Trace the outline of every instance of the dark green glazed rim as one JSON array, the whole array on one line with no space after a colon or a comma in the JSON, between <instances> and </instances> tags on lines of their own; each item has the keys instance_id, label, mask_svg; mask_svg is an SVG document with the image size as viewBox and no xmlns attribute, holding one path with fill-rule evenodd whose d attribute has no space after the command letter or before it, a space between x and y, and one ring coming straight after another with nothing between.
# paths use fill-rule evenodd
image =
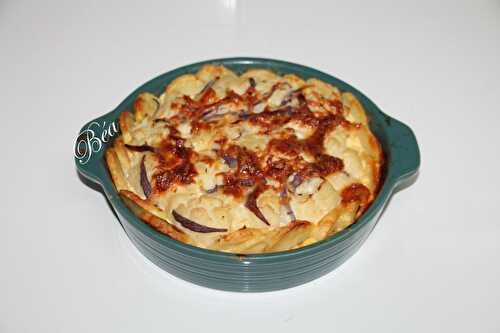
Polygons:
<instances>
[{"instance_id":1,"label":"dark green glazed rim","mask_svg":"<svg viewBox=\"0 0 500 333\"><path fill-rule=\"evenodd\" d=\"M92 144L91 154L86 163L81 157L85 152L86 145L81 142L86 138L79 135L75 147L75 161L78 171L88 179L100 185L130 238L143 254L159 266L177 276L197 284L218 289L237 291L266 291L286 288L304 283L329 272L342 263L358 249L374 227L383 209L394 191L405 184L417 174L420 163L420 154L415 136L409 127L397 120L383 113L373 102L352 86L326 73L305 66L278 60L240 57L210 60L184 66L154 78L134 91L114 110L85 124L79 134L88 133L87 129L92 128L95 136L104 139ZM357 222L336 235L300 249L266 254L240 255L208 250L184 244L154 230L134 215L122 202L114 186L104 161L104 152L113 140L105 136L110 133L109 125L116 121L122 112L131 110L134 101L140 93L149 92L157 95L161 94L168 83L180 75L197 72L202 65L209 64L222 64L236 72L240 73L251 68L268 68L280 74L293 73L305 79L316 78L336 86L342 91L348 91L354 94L365 108L370 121L370 127L380 141L386 160L384 180L376 199L369 208Z\"/></svg>"}]
</instances>

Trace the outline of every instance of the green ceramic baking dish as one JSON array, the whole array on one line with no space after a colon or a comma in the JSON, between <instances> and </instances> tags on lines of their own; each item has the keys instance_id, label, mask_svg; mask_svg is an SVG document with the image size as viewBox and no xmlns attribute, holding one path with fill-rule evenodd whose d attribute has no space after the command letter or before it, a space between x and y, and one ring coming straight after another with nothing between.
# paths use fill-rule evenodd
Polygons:
<instances>
[{"instance_id":1,"label":"green ceramic baking dish","mask_svg":"<svg viewBox=\"0 0 500 333\"><path fill-rule=\"evenodd\" d=\"M409 127L385 114L369 99L356 89L335 77L305 66L277 60L254 58L226 58L206 61L182 67L161 75L138 88L131 94L114 110L85 124L81 130L75 145L75 161L79 172L85 177L101 186L129 238L137 247L144 256L166 271L180 278L202 286L230 291L255 292L276 290L296 286L317 278L333 270L355 253L371 232L393 193L416 178L420 162L419 150L415 136ZM156 231L140 220L124 205L115 189L104 160L104 151L119 131L117 119L120 113L132 109L133 102L140 93L147 92L159 95L170 81L183 74L195 72L206 63L222 64L236 72L242 72L250 68L268 68L280 74L293 73L305 79L312 77L331 83L343 91L349 91L355 95L363 105L370 119L370 126L382 145L386 160L383 183L376 199L360 219L354 224L330 238L299 249L268 254L240 255L207 250L184 244Z\"/></svg>"}]
</instances>

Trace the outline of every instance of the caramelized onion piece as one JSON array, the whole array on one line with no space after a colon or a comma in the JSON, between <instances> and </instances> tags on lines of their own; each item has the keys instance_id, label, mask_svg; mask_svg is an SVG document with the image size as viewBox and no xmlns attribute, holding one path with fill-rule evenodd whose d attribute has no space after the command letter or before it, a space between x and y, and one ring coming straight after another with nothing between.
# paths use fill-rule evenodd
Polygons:
<instances>
[{"instance_id":1,"label":"caramelized onion piece","mask_svg":"<svg viewBox=\"0 0 500 333\"><path fill-rule=\"evenodd\" d=\"M153 120L154 124L161 122L169 124L169 120L164 118L157 118Z\"/></svg>"},{"instance_id":2,"label":"caramelized onion piece","mask_svg":"<svg viewBox=\"0 0 500 333\"><path fill-rule=\"evenodd\" d=\"M238 183L242 186L249 187L253 186L255 182L252 179L248 178L246 179L240 179Z\"/></svg>"},{"instance_id":3,"label":"caramelized onion piece","mask_svg":"<svg viewBox=\"0 0 500 333\"><path fill-rule=\"evenodd\" d=\"M157 100L159 99L155 97L154 99L153 97L153 100L156 104L157 105L156 109L153 113L153 119L154 117L159 110L161 106L161 104L159 100Z\"/></svg>"},{"instance_id":4,"label":"caramelized onion piece","mask_svg":"<svg viewBox=\"0 0 500 333\"><path fill-rule=\"evenodd\" d=\"M238 159L234 157L228 155L224 155L223 158L224 162L232 169L234 169L238 167Z\"/></svg>"},{"instance_id":5,"label":"caramelized onion piece","mask_svg":"<svg viewBox=\"0 0 500 333\"><path fill-rule=\"evenodd\" d=\"M286 85L287 86L291 86L286 82L278 82L274 84L269 91L264 94L262 99L263 101L267 100L273 95L275 91L281 87Z\"/></svg>"},{"instance_id":6,"label":"caramelized onion piece","mask_svg":"<svg viewBox=\"0 0 500 333\"><path fill-rule=\"evenodd\" d=\"M223 117L228 114L232 114L237 115L240 113L236 112L230 112L228 111L224 112L220 112L221 108L217 107L207 111L202 115L201 119L204 121L209 121L214 119Z\"/></svg>"},{"instance_id":7,"label":"caramelized onion piece","mask_svg":"<svg viewBox=\"0 0 500 333\"><path fill-rule=\"evenodd\" d=\"M254 78L252 77L249 78L249 83L251 87L255 88L256 86L256 82Z\"/></svg>"},{"instance_id":8,"label":"caramelized onion piece","mask_svg":"<svg viewBox=\"0 0 500 333\"><path fill-rule=\"evenodd\" d=\"M172 214L176 221L180 223L185 228L195 232L204 233L221 232L225 232L228 230L224 228L215 228L199 224L181 215L174 210L173 209Z\"/></svg>"},{"instance_id":9,"label":"caramelized onion piece","mask_svg":"<svg viewBox=\"0 0 500 333\"><path fill-rule=\"evenodd\" d=\"M302 94L302 91L307 88L312 87L312 85L304 85L302 86L289 92L283 99L281 103L281 106L284 106L292 101L292 99L298 97L299 94Z\"/></svg>"},{"instance_id":10,"label":"caramelized onion piece","mask_svg":"<svg viewBox=\"0 0 500 333\"><path fill-rule=\"evenodd\" d=\"M198 94L197 97L197 99L200 99L208 90L212 88L212 86L221 78L217 76L217 77L212 80L210 80Z\"/></svg>"},{"instance_id":11,"label":"caramelized onion piece","mask_svg":"<svg viewBox=\"0 0 500 333\"><path fill-rule=\"evenodd\" d=\"M148 145L135 146L133 145L125 144L125 147L133 151L138 152L155 152L155 148Z\"/></svg>"},{"instance_id":12,"label":"caramelized onion piece","mask_svg":"<svg viewBox=\"0 0 500 333\"><path fill-rule=\"evenodd\" d=\"M280 106L284 106L291 102L293 97L294 97L294 93L293 91L289 93L283 98L283 99L280 104Z\"/></svg>"},{"instance_id":13,"label":"caramelized onion piece","mask_svg":"<svg viewBox=\"0 0 500 333\"><path fill-rule=\"evenodd\" d=\"M140 183L146 197L148 199L151 193L151 185L148 179L148 178L145 166L145 156L143 156L141 161L140 168Z\"/></svg>"},{"instance_id":14,"label":"caramelized onion piece","mask_svg":"<svg viewBox=\"0 0 500 333\"><path fill-rule=\"evenodd\" d=\"M222 114L217 113L217 109L213 109L208 111L201 117L202 120L207 121L217 118L219 118L223 116Z\"/></svg>"},{"instance_id":15,"label":"caramelized onion piece","mask_svg":"<svg viewBox=\"0 0 500 333\"><path fill-rule=\"evenodd\" d=\"M302 176L298 173L296 173L293 177L292 181L289 183L291 186L292 191L296 191L295 190L303 181L304 180Z\"/></svg>"},{"instance_id":16,"label":"caramelized onion piece","mask_svg":"<svg viewBox=\"0 0 500 333\"><path fill-rule=\"evenodd\" d=\"M288 202L286 205L285 203L286 212L289 217L291 222L293 222L297 220L295 215L290 204Z\"/></svg>"},{"instance_id":17,"label":"caramelized onion piece","mask_svg":"<svg viewBox=\"0 0 500 333\"><path fill-rule=\"evenodd\" d=\"M290 204L290 199L288 196L288 192L286 186L280 193L280 197L282 205L283 205L286 210L286 213L290 219L291 223L292 222L296 221L296 217Z\"/></svg>"},{"instance_id":18,"label":"caramelized onion piece","mask_svg":"<svg viewBox=\"0 0 500 333\"><path fill-rule=\"evenodd\" d=\"M247 208L253 213L261 220L268 225L270 225L270 224L265 217L258 207L256 201L259 195L263 192L263 188L259 186L257 186L257 187L254 191L249 194L247 200L245 204L246 209Z\"/></svg>"}]
</instances>

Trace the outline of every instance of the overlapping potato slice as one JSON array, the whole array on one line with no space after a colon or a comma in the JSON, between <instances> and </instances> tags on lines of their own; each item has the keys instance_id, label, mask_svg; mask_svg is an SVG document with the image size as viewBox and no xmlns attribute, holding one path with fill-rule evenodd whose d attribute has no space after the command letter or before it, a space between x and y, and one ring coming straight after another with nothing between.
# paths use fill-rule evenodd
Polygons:
<instances>
[{"instance_id":1,"label":"overlapping potato slice","mask_svg":"<svg viewBox=\"0 0 500 333\"><path fill-rule=\"evenodd\" d=\"M126 205L142 220L156 230L182 242L209 249L238 253L260 253L289 250L315 243L346 228L354 222L374 199L379 183L383 160L379 143L368 127L368 119L361 104L352 93L341 93L336 87L316 79L305 80L290 74L281 76L267 69L251 69L240 75L220 65L205 65L197 73L183 75L173 80L159 97L146 93L139 95L133 106L133 111L120 114L119 122L122 134L105 153L106 162L116 188ZM280 159L292 167L315 163L318 152L341 159L343 168L328 174L297 177L298 168L284 182L265 174L253 179L243 179L242 198L226 192L227 175L242 172L239 160L229 157L222 158L220 151L229 145L238 146L258 158L257 168L265 169L270 159ZM335 115L334 127L325 131L322 148L317 149L309 148L295 155L269 148L269 142L276 138L296 138L300 144L313 136L317 128L303 118L291 116L291 111L305 106L318 118ZM192 180L158 189L157 183L174 165L182 169L185 163L192 165ZM255 210L249 209L247 196L258 186L264 186L255 199ZM264 128L261 123L251 121L251 117L262 113L272 118L263 122L270 128ZM182 141L182 150L165 153L164 143L167 139L175 147ZM272 117L271 112L282 115L284 121Z\"/></svg>"}]
</instances>

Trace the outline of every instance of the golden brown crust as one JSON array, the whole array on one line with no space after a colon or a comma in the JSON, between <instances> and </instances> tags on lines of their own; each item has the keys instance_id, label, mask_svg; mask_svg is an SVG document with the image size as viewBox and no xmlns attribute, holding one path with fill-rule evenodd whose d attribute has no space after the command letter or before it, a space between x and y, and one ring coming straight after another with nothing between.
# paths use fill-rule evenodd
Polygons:
<instances>
[{"instance_id":1,"label":"golden brown crust","mask_svg":"<svg viewBox=\"0 0 500 333\"><path fill-rule=\"evenodd\" d=\"M110 148L105 152L105 156L106 162L114 183L117 191L123 190L128 188L124 174L120 164L117 159L114 148Z\"/></svg>"},{"instance_id":2,"label":"golden brown crust","mask_svg":"<svg viewBox=\"0 0 500 333\"><path fill-rule=\"evenodd\" d=\"M133 193L133 192L122 190L119 193L121 197L129 209L135 214L142 220L155 229L160 232L167 235L176 240L189 244L191 243L190 237L183 232L173 225L172 225L165 220L149 212L157 210L156 209Z\"/></svg>"},{"instance_id":3,"label":"golden brown crust","mask_svg":"<svg viewBox=\"0 0 500 333\"><path fill-rule=\"evenodd\" d=\"M179 76L165 88L165 93L158 97L148 93L140 94L134 104L134 113L125 112L120 115L119 122L122 134L106 152L105 159L114 183L126 205L141 219L156 230L182 242L214 250L237 253L259 253L289 250L308 245L330 236L348 227L363 213L374 199L379 186L383 156L380 144L368 127L368 119L360 102L350 93L339 91L336 87L316 79L303 80L292 74L280 76L266 69L251 69L239 76L221 65L205 65L198 73Z\"/></svg>"}]
</instances>

